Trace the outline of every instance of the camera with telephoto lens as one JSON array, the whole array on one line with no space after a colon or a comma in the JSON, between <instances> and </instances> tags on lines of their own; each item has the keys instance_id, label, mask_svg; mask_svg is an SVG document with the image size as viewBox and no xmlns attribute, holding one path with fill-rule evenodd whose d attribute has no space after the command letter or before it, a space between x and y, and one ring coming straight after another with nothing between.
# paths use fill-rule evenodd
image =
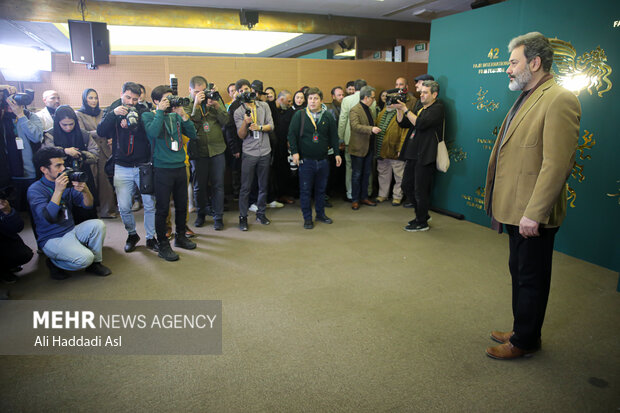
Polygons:
<instances>
[{"instance_id":1,"label":"camera with telephoto lens","mask_svg":"<svg viewBox=\"0 0 620 413\"><path fill-rule=\"evenodd\" d=\"M408 99L407 91L402 89L398 91L398 92L390 94L387 95L386 104L386 106L396 104L400 101L401 102L406 103Z\"/></svg>"},{"instance_id":2,"label":"camera with telephoto lens","mask_svg":"<svg viewBox=\"0 0 620 413\"><path fill-rule=\"evenodd\" d=\"M79 171L76 170L72 168L65 168L65 169L62 174L66 174L68 178L71 182L86 182L87 178L86 173Z\"/></svg>"},{"instance_id":3,"label":"camera with telephoto lens","mask_svg":"<svg viewBox=\"0 0 620 413\"><path fill-rule=\"evenodd\" d=\"M134 106L125 106L125 107L128 111L127 115L121 116L120 115L120 119L126 119L127 121L127 125L129 129L133 130L137 129L137 128L139 124L140 118L139 114L137 110Z\"/></svg>"},{"instance_id":4,"label":"camera with telephoto lens","mask_svg":"<svg viewBox=\"0 0 620 413\"><path fill-rule=\"evenodd\" d=\"M9 96L12 96L16 104L24 107L32 103L34 99L34 90L30 89L26 89L24 93L18 93L11 95L7 89L0 90L2 94L2 106L4 106L8 103L6 101Z\"/></svg>"},{"instance_id":5,"label":"camera with telephoto lens","mask_svg":"<svg viewBox=\"0 0 620 413\"><path fill-rule=\"evenodd\" d=\"M243 103L251 103L255 101L257 96L255 92L245 92L237 95L236 99Z\"/></svg>"}]
</instances>

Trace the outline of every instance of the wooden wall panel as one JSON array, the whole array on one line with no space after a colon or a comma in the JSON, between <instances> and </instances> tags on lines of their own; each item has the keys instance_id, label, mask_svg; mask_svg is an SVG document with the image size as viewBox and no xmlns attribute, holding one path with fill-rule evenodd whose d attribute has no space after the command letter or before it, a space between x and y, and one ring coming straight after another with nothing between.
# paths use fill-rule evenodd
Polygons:
<instances>
[{"instance_id":1,"label":"wooden wall panel","mask_svg":"<svg viewBox=\"0 0 620 413\"><path fill-rule=\"evenodd\" d=\"M227 101L226 88L228 84L242 78L252 81L256 79L263 80L265 87L272 86L277 90L286 89L294 91L305 85L316 86L323 90L326 102L331 101L330 91L333 86L340 85L344 87L348 80L363 78L378 90L392 88L396 77L404 76L409 79L426 72L427 65L416 63L397 63L370 61L353 61L298 59L258 58L161 56L134 56L114 55L110 56L110 64L101 66L96 70L88 70L84 65L71 63L69 55L55 54L52 73L43 73L42 82L32 83L24 82L22 87L34 89L36 94L33 106L42 107L41 95L44 90L55 89L60 93L62 103L77 107L81 106L81 93L86 88L91 87L97 90L100 96L101 105L105 107L120 96L121 84L126 81L134 81L145 85L149 94L152 88L160 84L169 84L169 73L174 73L179 80L179 91L181 95L187 96L190 77L197 74L205 76L209 82L215 83ZM0 82L6 84L4 80L0 75ZM15 81L7 83L17 85Z\"/></svg>"}]
</instances>

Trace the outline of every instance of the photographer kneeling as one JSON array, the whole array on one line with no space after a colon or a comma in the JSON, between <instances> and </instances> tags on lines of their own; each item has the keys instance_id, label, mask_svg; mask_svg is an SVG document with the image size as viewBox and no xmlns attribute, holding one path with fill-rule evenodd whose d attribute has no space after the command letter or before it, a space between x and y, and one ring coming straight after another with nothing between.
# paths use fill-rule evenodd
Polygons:
<instances>
[{"instance_id":1,"label":"photographer kneeling","mask_svg":"<svg viewBox=\"0 0 620 413\"><path fill-rule=\"evenodd\" d=\"M180 258L171 248L166 233L166 219L169 212L171 194L174 200L176 233L174 246L186 249L195 249L197 245L186 237L186 215L188 206L187 183L187 175L185 163L186 153L183 143L183 134L192 139L196 139L196 129L188 114L184 111L183 106L190 103L187 99L172 95L172 89L165 85L161 85L154 88L151 94L152 100L158 109L154 112L147 112L143 114L142 119L147 136L154 149L153 156L156 208L155 225L159 249L158 256L168 261L175 261Z\"/></svg>"},{"instance_id":2,"label":"photographer kneeling","mask_svg":"<svg viewBox=\"0 0 620 413\"><path fill-rule=\"evenodd\" d=\"M103 221L96 219L86 221L76 226L73 219L72 208L78 206L93 208L93 197L85 182L86 174L65 168L64 163L65 153L61 147L44 147L35 153L34 162L44 176L31 185L27 194L33 217L36 223L37 241L39 247L48 257L47 264L52 278L60 280L71 276L65 271L75 271L83 269L98 276L107 276L112 272L102 264L102 247L106 231Z\"/></svg>"}]
</instances>

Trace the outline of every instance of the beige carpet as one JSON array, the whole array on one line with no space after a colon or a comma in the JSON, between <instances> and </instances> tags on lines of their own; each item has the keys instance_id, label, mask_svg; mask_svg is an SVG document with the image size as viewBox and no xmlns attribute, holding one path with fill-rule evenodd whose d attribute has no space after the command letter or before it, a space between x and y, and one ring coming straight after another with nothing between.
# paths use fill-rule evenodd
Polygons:
<instances>
[{"instance_id":1,"label":"beige carpet","mask_svg":"<svg viewBox=\"0 0 620 413\"><path fill-rule=\"evenodd\" d=\"M79 274L63 282L50 280L40 256L26 266L18 283L10 287L13 299L217 299L223 301L223 356L59 356L1 357L0 411L84 411L301 412L617 412L620 406L620 294L615 291L619 274L556 252L551 293L543 335L543 349L532 358L506 362L489 359L483 350L494 343L488 337L490 330L511 328L510 281L507 271L508 238L481 226L434 214L429 233L408 233L402 230L413 211L387 204L352 211L347 203L339 201L327 213L336 221L331 225L317 223L313 230L304 230L298 206L266 211L273 224L261 227L250 213L250 231L244 234L237 229L237 212L225 213L225 231L215 233L210 224L197 230L197 250L178 251L182 258L176 263L165 262L144 248L144 232L139 218L140 248L128 255L122 251L126 235L120 220L109 221L103 262L114 271L107 279ZM25 230L25 240L34 247L29 228Z\"/></svg>"}]
</instances>

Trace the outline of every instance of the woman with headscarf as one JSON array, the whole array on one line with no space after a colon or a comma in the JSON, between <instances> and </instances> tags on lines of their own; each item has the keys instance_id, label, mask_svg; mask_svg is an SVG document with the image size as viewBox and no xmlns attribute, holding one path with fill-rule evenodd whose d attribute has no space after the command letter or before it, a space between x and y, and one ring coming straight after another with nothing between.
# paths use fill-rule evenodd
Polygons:
<instances>
[{"instance_id":1,"label":"woman with headscarf","mask_svg":"<svg viewBox=\"0 0 620 413\"><path fill-rule=\"evenodd\" d=\"M99 155L96 168L93 168L97 190L97 195L99 202L100 217L104 219L117 217L117 206L115 198L114 190L104 169L106 162L110 157L112 153L112 149L106 138L98 136L96 130L103 116L103 112L100 108L98 94L93 88L86 88L82 95L82 106L76 113L79 125L82 131L87 132L97 145Z\"/></svg>"},{"instance_id":2,"label":"woman with headscarf","mask_svg":"<svg viewBox=\"0 0 620 413\"><path fill-rule=\"evenodd\" d=\"M305 95L303 90L299 90L294 94L293 98L293 102L292 109L296 111L301 109L305 109L306 105L306 100Z\"/></svg>"},{"instance_id":3,"label":"woman with headscarf","mask_svg":"<svg viewBox=\"0 0 620 413\"><path fill-rule=\"evenodd\" d=\"M44 139L43 146L54 146L63 148L66 155L65 166L86 174L86 183L93 194L97 193L93 173L90 166L96 166L98 158L99 152L96 144L89 134L81 129L75 112L69 105L62 105L56 109L54 119L53 128L44 133ZM97 217L96 210L90 209L77 208L77 212L74 208L74 218L76 225L88 219L92 219ZM95 194L95 206L97 205L97 196Z\"/></svg>"},{"instance_id":4,"label":"woman with headscarf","mask_svg":"<svg viewBox=\"0 0 620 413\"><path fill-rule=\"evenodd\" d=\"M387 92L386 90L382 90L379 95L379 97L376 102L377 104L377 113L381 112L385 106L387 98Z\"/></svg>"}]
</instances>

